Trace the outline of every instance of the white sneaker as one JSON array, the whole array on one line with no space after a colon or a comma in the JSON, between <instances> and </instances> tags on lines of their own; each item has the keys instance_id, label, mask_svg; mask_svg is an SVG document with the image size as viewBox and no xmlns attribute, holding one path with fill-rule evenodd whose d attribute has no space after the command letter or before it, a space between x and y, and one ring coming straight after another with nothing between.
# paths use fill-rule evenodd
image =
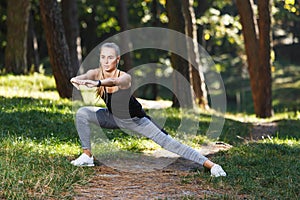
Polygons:
<instances>
[{"instance_id":1,"label":"white sneaker","mask_svg":"<svg viewBox=\"0 0 300 200\"><path fill-rule=\"evenodd\" d=\"M224 171L220 165L216 164L214 164L210 171L211 171L211 176L216 177L222 176L226 176L227 175L225 171Z\"/></svg>"},{"instance_id":2,"label":"white sneaker","mask_svg":"<svg viewBox=\"0 0 300 200\"><path fill-rule=\"evenodd\" d=\"M81 156L76 159L72 161L71 160L71 164L73 164L75 166L94 166L94 160L93 156L91 157L90 157L86 154L84 152Z\"/></svg>"}]
</instances>

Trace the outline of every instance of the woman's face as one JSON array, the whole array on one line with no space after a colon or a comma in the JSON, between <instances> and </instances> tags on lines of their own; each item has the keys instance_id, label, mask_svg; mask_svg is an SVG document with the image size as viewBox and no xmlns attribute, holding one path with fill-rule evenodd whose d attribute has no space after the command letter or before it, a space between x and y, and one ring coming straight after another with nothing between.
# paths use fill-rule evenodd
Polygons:
<instances>
[{"instance_id":1,"label":"woman's face","mask_svg":"<svg viewBox=\"0 0 300 200\"><path fill-rule=\"evenodd\" d=\"M117 64L119 61L120 57L116 55L116 53L115 49L108 47L102 47L100 54L100 65L103 69L105 71L110 72L116 69L117 65Z\"/></svg>"}]
</instances>

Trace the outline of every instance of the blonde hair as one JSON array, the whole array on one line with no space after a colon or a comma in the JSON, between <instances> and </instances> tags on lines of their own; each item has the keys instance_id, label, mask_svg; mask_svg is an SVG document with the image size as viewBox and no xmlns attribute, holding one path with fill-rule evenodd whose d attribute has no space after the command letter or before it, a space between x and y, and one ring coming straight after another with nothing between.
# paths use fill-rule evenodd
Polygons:
<instances>
[{"instance_id":1,"label":"blonde hair","mask_svg":"<svg viewBox=\"0 0 300 200\"><path fill-rule=\"evenodd\" d=\"M120 49L118 45L112 42L108 42L103 44L102 44L99 49L99 55L101 54L102 48L104 48L105 47L114 49L117 57L121 56L120 55ZM104 92L104 88L105 87L101 86L96 89L96 95L99 99L100 98L103 96ZM104 79L104 76L102 67L100 66L99 67L98 80L100 80ZM99 60L99 65L100 65L100 59Z\"/></svg>"}]
</instances>

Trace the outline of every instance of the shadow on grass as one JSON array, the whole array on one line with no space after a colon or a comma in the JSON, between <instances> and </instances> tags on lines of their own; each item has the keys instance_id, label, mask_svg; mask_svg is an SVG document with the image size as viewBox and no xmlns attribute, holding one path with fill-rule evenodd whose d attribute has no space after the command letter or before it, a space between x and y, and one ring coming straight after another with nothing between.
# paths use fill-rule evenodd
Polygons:
<instances>
[{"instance_id":1,"label":"shadow on grass","mask_svg":"<svg viewBox=\"0 0 300 200\"><path fill-rule=\"evenodd\" d=\"M0 97L0 102L2 106L0 117L1 124L0 131L1 129L0 136L12 135L32 138L38 140L50 137L54 137L62 141L70 141L77 137L77 133L74 122L71 103L57 102L50 100L44 100L28 98L6 98ZM236 145L243 144L243 138L248 137L253 125L250 123L246 123L230 119L226 119L219 139L232 145ZM288 119L276 121L278 128L278 137L283 139L289 137L299 139L300 135L297 130L300 130L300 120ZM192 125L195 125L199 127L190 127L190 133L196 135L205 135L211 120L211 115L202 114L198 117L190 119ZM166 121L164 125L165 129L173 136L181 124L181 118L179 112L171 109L166 111L167 113ZM109 139L127 137L127 134L123 133L120 131L114 131L109 137ZM197 128L196 132L192 132Z\"/></svg>"},{"instance_id":2,"label":"shadow on grass","mask_svg":"<svg viewBox=\"0 0 300 200\"><path fill-rule=\"evenodd\" d=\"M0 117L1 124L0 133L2 138L9 135L26 137L37 140L41 140L44 138L54 137L62 141L67 140L69 141L77 137L73 118L73 114L71 112L71 105L60 103L62 102L54 102L50 100L43 100L27 98L6 98L0 97L0 102L2 106L2 109Z\"/></svg>"}]
</instances>

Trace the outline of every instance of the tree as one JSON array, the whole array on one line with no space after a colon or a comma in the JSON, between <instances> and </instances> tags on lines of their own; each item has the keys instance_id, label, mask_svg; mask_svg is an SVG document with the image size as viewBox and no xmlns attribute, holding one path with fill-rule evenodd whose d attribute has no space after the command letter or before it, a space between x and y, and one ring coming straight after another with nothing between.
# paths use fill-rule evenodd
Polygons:
<instances>
[{"instance_id":1,"label":"tree","mask_svg":"<svg viewBox=\"0 0 300 200\"><path fill-rule=\"evenodd\" d=\"M30 6L30 0L21 0L23 1L15 0L8 0L7 3L7 45L5 51L5 63L6 71L9 73L19 74L23 74L28 72L27 59L27 35L29 22Z\"/></svg>"},{"instance_id":2,"label":"tree","mask_svg":"<svg viewBox=\"0 0 300 200\"><path fill-rule=\"evenodd\" d=\"M184 21L181 10L181 1L179 0L167 0L166 3L166 7L167 13L169 20L169 25L168 23L169 28L179 32L184 33L185 32L184 28L185 26ZM178 82L178 78L176 74L175 74L173 78L173 85L175 94L179 94L185 97L184 103L185 101L187 105L179 105L178 99L177 99L175 95L173 95L173 107L191 107L193 106L192 89L193 88L187 88L183 89ZM183 76L190 82L190 78L188 62L178 55L171 53L171 63L173 68ZM172 41L171 44L173 45L177 45L179 49L180 48L187 49L186 44L187 43L182 43L182 44L177 41ZM174 37L173 40L177 40ZM186 52L188 51L184 51L182 52ZM172 40L172 38L169 39Z\"/></svg>"},{"instance_id":3,"label":"tree","mask_svg":"<svg viewBox=\"0 0 300 200\"><path fill-rule=\"evenodd\" d=\"M71 65L70 55L65 35L64 27L63 26L61 13L58 4L56 0L40 0L40 7L42 18L42 20L45 32L48 50L48 54L50 59L50 62L55 80L58 92L61 98L68 98L72 97L72 85L69 81L73 74L74 70Z\"/></svg>"},{"instance_id":4,"label":"tree","mask_svg":"<svg viewBox=\"0 0 300 200\"><path fill-rule=\"evenodd\" d=\"M33 70L36 72L39 70L39 65L40 61L39 54L38 49L39 51L37 35L35 30L35 26L34 17L35 14L33 10L30 11L29 24L28 30L27 45L27 56L28 66L33 66L34 67L33 69L30 67L30 70Z\"/></svg>"},{"instance_id":5,"label":"tree","mask_svg":"<svg viewBox=\"0 0 300 200\"><path fill-rule=\"evenodd\" d=\"M127 0L119 0L118 3L119 14L118 19L121 30L122 31L126 31L128 28L128 21ZM124 63L123 67L125 71L129 71L132 66L131 58L131 54L130 51L127 53L126 53L123 55L122 56ZM129 49L130 47L130 40L129 35L124 35L124 37L122 41L121 42L120 48L123 49Z\"/></svg>"},{"instance_id":6,"label":"tree","mask_svg":"<svg viewBox=\"0 0 300 200\"><path fill-rule=\"evenodd\" d=\"M71 72L70 76L73 77L77 75L80 65L82 61L82 54L81 41L79 25L78 14L78 10L77 1L71 0L63 0L61 1L62 9L62 18L65 31L66 41L67 41L70 57L71 66L70 68ZM83 100L82 97L81 92L77 90L73 90L73 99L76 100Z\"/></svg>"},{"instance_id":7,"label":"tree","mask_svg":"<svg viewBox=\"0 0 300 200\"><path fill-rule=\"evenodd\" d=\"M196 103L201 107L206 109L210 106L208 106L206 86L204 79L204 74L202 69L201 68L200 58L200 54L198 46L198 42L196 22L195 11L194 13L193 2L195 0L188 0L186 1L182 1L182 10L184 18L185 24L185 32L191 39L192 37L192 42L188 41L187 42L187 46L189 61L189 68L191 80L192 87L195 93L196 99Z\"/></svg>"},{"instance_id":8,"label":"tree","mask_svg":"<svg viewBox=\"0 0 300 200\"><path fill-rule=\"evenodd\" d=\"M82 56L81 53L81 41L79 28L78 13L77 1L71 0L63 0L61 1L62 9L62 18L65 31L65 34L69 50L71 62L71 64L73 72L70 76L74 76L76 75L80 65Z\"/></svg>"},{"instance_id":9,"label":"tree","mask_svg":"<svg viewBox=\"0 0 300 200\"><path fill-rule=\"evenodd\" d=\"M245 48L247 57L248 69L250 77L250 83L252 91L252 96L254 104L254 108L256 116L263 118L272 116L272 105L271 82L272 84L271 75L271 61L270 56L271 48L270 43L271 45L270 26L271 22L270 11L270 0L257 0L258 12L259 21L255 15L254 16L253 5L254 5L253 0L237 0L236 2L240 17L245 44Z\"/></svg>"}]
</instances>

